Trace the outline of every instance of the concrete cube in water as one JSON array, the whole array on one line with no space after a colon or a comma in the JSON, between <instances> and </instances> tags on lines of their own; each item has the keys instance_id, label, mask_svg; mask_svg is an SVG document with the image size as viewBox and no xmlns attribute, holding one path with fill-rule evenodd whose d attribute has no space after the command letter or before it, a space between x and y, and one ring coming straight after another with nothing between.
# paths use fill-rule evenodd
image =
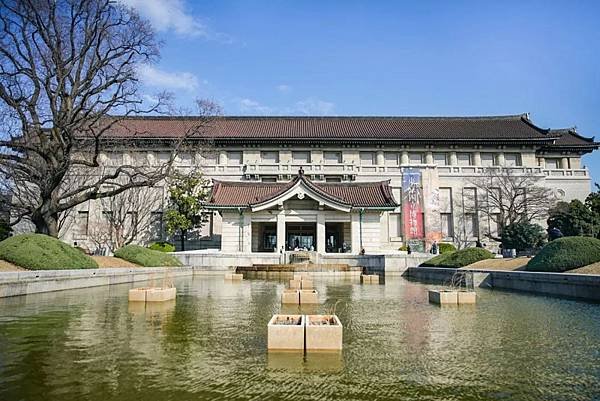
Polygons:
<instances>
[{"instance_id":1,"label":"concrete cube in water","mask_svg":"<svg viewBox=\"0 0 600 401\"><path fill-rule=\"evenodd\" d=\"M301 289L313 289L313 280L303 279L301 281Z\"/></svg>"},{"instance_id":2,"label":"concrete cube in water","mask_svg":"<svg viewBox=\"0 0 600 401\"><path fill-rule=\"evenodd\" d=\"M173 287L169 288L151 288L146 291L146 302L162 302L172 300L176 298L176 288Z\"/></svg>"},{"instance_id":3,"label":"concrete cube in water","mask_svg":"<svg viewBox=\"0 0 600 401\"><path fill-rule=\"evenodd\" d=\"M318 292L315 290L310 290L302 289L299 294L300 296L300 303L301 305L306 304L317 304L319 303L318 296Z\"/></svg>"},{"instance_id":4,"label":"concrete cube in water","mask_svg":"<svg viewBox=\"0 0 600 401\"><path fill-rule=\"evenodd\" d=\"M343 336L343 327L337 315L307 315L306 324L306 351L337 351L342 350Z\"/></svg>"},{"instance_id":5,"label":"concrete cube in water","mask_svg":"<svg viewBox=\"0 0 600 401\"><path fill-rule=\"evenodd\" d=\"M226 274L225 275L225 280L229 280L236 281L243 280L243 274L228 273Z\"/></svg>"},{"instance_id":6,"label":"concrete cube in water","mask_svg":"<svg viewBox=\"0 0 600 401\"><path fill-rule=\"evenodd\" d=\"M272 351L276 350L295 351L304 351L304 322L303 315L274 315L268 323L268 350Z\"/></svg>"},{"instance_id":7,"label":"concrete cube in water","mask_svg":"<svg viewBox=\"0 0 600 401\"><path fill-rule=\"evenodd\" d=\"M145 302L146 300L146 292L148 288L133 288L135 289L130 289L128 294L128 298L130 302Z\"/></svg>"},{"instance_id":8,"label":"concrete cube in water","mask_svg":"<svg viewBox=\"0 0 600 401\"><path fill-rule=\"evenodd\" d=\"M441 305L448 304L458 305L458 296L457 291L443 290L428 290L429 298L429 302Z\"/></svg>"},{"instance_id":9,"label":"concrete cube in water","mask_svg":"<svg viewBox=\"0 0 600 401\"><path fill-rule=\"evenodd\" d=\"M475 304L476 302L476 292L472 291L458 291L458 304Z\"/></svg>"},{"instance_id":10,"label":"concrete cube in water","mask_svg":"<svg viewBox=\"0 0 600 401\"><path fill-rule=\"evenodd\" d=\"M295 289L284 289L283 294L282 292L281 300L282 304L299 304L300 302L300 291Z\"/></svg>"}]
</instances>

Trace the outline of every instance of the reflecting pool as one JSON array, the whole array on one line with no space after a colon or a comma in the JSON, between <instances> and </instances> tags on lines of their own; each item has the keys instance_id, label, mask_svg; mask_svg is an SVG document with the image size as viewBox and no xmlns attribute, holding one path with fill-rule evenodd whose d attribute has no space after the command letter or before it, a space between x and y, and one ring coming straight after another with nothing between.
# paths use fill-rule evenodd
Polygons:
<instances>
[{"instance_id":1,"label":"reflecting pool","mask_svg":"<svg viewBox=\"0 0 600 401\"><path fill-rule=\"evenodd\" d=\"M582 302L480 289L477 306L441 307L427 303L427 285L388 276L385 285L366 285L333 278L314 280L322 304L301 310L305 313L330 311L337 302L336 311L344 326L343 353L307 354L267 353L267 323L275 312L297 312L297 306L282 308L279 300L285 282L276 280L247 280L227 283L220 276L199 276L176 279L177 301L148 307L128 303L127 294L130 284L0 299L0 400L280 400L376 400L600 400L600 305Z\"/></svg>"}]
</instances>

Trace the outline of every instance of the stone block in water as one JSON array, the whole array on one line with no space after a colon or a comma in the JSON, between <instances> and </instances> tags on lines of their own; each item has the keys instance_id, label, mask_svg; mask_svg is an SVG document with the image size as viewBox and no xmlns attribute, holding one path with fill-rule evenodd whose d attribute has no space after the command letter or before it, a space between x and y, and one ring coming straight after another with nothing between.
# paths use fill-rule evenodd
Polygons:
<instances>
[{"instance_id":1,"label":"stone block in water","mask_svg":"<svg viewBox=\"0 0 600 401\"><path fill-rule=\"evenodd\" d=\"M428 290L429 298L429 302L441 305L449 304L458 305L458 292L450 290Z\"/></svg>"},{"instance_id":2,"label":"stone block in water","mask_svg":"<svg viewBox=\"0 0 600 401\"><path fill-rule=\"evenodd\" d=\"M271 351L281 350L286 351L304 351L304 320L303 315L273 315L268 324L268 350Z\"/></svg>"},{"instance_id":3,"label":"stone block in water","mask_svg":"<svg viewBox=\"0 0 600 401\"><path fill-rule=\"evenodd\" d=\"M342 350L343 336L343 327L337 315L307 315L306 320L306 351L337 351Z\"/></svg>"}]
</instances>

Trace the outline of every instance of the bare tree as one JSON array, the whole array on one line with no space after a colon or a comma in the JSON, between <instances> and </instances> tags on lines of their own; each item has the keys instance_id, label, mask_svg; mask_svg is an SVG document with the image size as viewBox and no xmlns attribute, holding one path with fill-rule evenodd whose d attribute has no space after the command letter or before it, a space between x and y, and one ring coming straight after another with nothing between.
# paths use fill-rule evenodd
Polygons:
<instances>
[{"instance_id":1,"label":"bare tree","mask_svg":"<svg viewBox=\"0 0 600 401\"><path fill-rule=\"evenodd\" d=\"M3 129L0 133L0 188L11 196L12 225L26 218L32 222L37 232L58 236L60 217L77 205L89 200L114 196L130 189L156 185L169 175L179 149L191 136L198 136L207 122L200 117L196 126L188 128L186 134L172 140L169 146L174 150L169 159L155 166L123 164L109 168L102 168L102 155L108 150L136 146L136 138L144 134L140 129L127 133L127 142L111 134L116 130L133 130L126 122L131 116L150 113L169 113L170 95L158 94L154 103L144 102L138 87L137 69L140 65L154 62L158 57L158 45L152 28L131 9L111 0L0 0L0 119ZM201 117L213 114L216 109L212 103L199 102ZM72 177L85 177L83 184L73 185Z\"/></svg>"},{"instance_id":2,"label":"bare tree","mask_svg":"<svg viewBox=\"0 0 600 401\"><path fill-rule=\"evenodd\" d=\"M97 216L97 223L90 229L88 237L98 247L107 247L113 250L132 243L147 243L152 240L153 226L156 222L153 218L153 213L162 210L164 198L164 189L160 187L143 187L139 188L133 188L111 197L103 198L100 202L102 216Z\"/></svg>"},{"instance_id":3,"label":"bare tree","mask_svg":"<svg viewBox=\"0 0 600 401\"><path fill-rule=\"evenodd\" d=\"M483 224L484 228L495 224L500 235L503 228L511 224L521 222L530 222L544 219L547 215L549 209L556 203L556 197L552 189L540 185L543 176L527 172L515 172L514 169L494 167L486 168L485 173L470 179L465 187L470 186L473 191L464 191L462 200L464 213L475 213L484 217L491 224ZM488 231L483 233L488 238L499 241L499 237Z\"/></svg>"}]
</instances>

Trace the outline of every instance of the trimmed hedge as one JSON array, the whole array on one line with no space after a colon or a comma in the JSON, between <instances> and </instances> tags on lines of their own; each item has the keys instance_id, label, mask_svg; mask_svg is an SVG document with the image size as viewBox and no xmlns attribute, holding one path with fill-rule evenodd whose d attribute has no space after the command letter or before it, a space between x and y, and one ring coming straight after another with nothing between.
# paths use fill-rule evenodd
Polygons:
<instances>
[{"instance_id":1,"label":"trimmed hedge","mask_svg":"<svg viewBox=\"0 0 600 401\"><path fill-rule=\"evenodd\" d=\"M482 260L494 258L494 254L483 248L468 248L453 252L441 254L421 264L420 266L433 267L460 268Z\"/></svg>"},{"instance_id":2,"label":"trimmed hedge","mask_svg":"<svg viewBox=\"0 0 600 401\"><path fill-rule=\"evenodd\" d=\"M24 268L34 270L41 270L50 269L54 270L69 269L79 269L98 268L96 261L79 250L53 237L41 234L25 234L13 236L0 242L0 258L7 261Z\"/></svg>"},{"instance_id":3,"label":"trimmed hedge","mask_svg":"<svg viewBox=\"0 0 600 401\"><path fill-rule=\"evenodd\" d=\"M137 245L127 245L117 250L114 254L115 256L130 262L146 267L165 267L182 266L179 260L173 256L160 251L153 250Z\"/></svg>"},{"instance_id":4,"label":"trimmed hedge","mask_svg":"<svg viewBox=\"0 0 600 401\"><path fill-rule=\"evenodd\" d=\"M559 238L549 243L533 258L529 262L525 268L529 271L562 272L589 265L593 263L600 262L600 240L592 237L578 237L567 237Z\"/></svg>"},{"instance_id":5,"label":"trimmed hedge","mask_svg":"<svg viewBox=\"0 0 600 401\"><path fill-rule=\"evenodd\" d=\"M166 242L156 242L152 244L147 248L149 249L162 252L175 252L175 246L170 243Z\"/></svg>"},{"instance_id":6,"label":"trimmed hedge","mask_svg":"<svg viewBox=\"0 0 600 401\"><path fill-rule=\"evenodd\" d=\"M444 254L454 252L457 250L455 246L451 243L439 243L439 252L440 254Z\"/></svg>"}]
</instances>

